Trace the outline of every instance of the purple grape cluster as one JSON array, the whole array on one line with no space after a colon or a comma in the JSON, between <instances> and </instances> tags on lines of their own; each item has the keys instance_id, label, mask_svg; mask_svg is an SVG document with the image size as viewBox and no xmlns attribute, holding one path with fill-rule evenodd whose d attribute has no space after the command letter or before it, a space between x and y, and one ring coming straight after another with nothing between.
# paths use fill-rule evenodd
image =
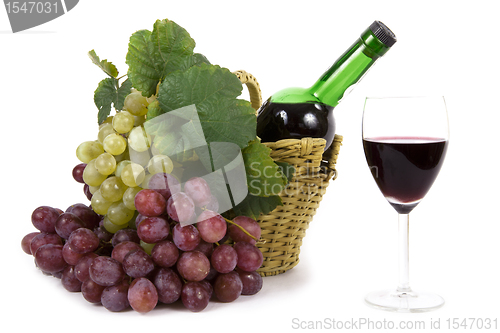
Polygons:
<instances>
[{"instance_id":1,"label":"purple grape cluster","mask_svg":"<svg viewBox=\"0 0 500 333\"><path fill-rule=\"evenodd\" d=\"M88 302L101 304L110 311L121 311L130 307L141 314L154 309L158 303L181 302L189 311L198 312L206 308L212 298L225 302L232 302L242 295L254 295L262 289L262 277L255 271L262 265L263 256L256 244L262 233L256 220L240 215L231 221L217 213L217 202L203 178L190 178L183 187L165 188L167 173L152 179L148 189L142 189L135 195L136 219L129 227L112 234L104 226L104 217L95 213L92 208L83 204L72 205L65 211L47 206L39 207L32 212L32 223L38 231L27 234L21 241L22 250L34 256L36 265L44 274L59 277L65 289L72 292L80 292ZM74 169L75 180L80 175Z\"/></svg>"}]
</instances>

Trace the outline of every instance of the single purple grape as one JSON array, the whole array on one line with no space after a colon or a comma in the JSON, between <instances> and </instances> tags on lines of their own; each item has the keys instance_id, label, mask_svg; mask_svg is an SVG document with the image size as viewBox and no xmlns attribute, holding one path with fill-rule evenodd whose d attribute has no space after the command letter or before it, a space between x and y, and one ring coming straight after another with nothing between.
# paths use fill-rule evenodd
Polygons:
<instances>
[{"instance_id":1,"label":"single purple grape","mask_svg":"<svg viewBox=\"0 0 500 333\"><path fill-rule=\"evenodd\" d=\"M88 253L83 256L77 263L74 267L75 273L76 278L80 281L83 282L90 278L89 268L91 263L98 255L94 253Z\"/></svg>"},{"instance_id":2,"label":"single purple grape","mask_svg":"<svg viewBox=\"0 0 500 333\"><path fill-rule=\"evenodd\" d=\"M33 211L31 218L32 222L36 229L40 230L41 232L50 233L55 233L55 223L59 215L58 211L52 207L46 206L40 206Z\"/></svg>"},{"instance_id":3,"label":"single purple grape","mask_svg":"<svg viewBox=\"0 0 500 333\"><path fill-rule=\"evenodd\" d=\"M121 281L120 283L106 287L102 292L101 297L101 302L104 307L108 310L113 312L117 312L122 311L130 307L128 299L128 294L129 284L125 281Z\"/></svg>"},{"instance_id":4,"label":"single purple grape","mask_svg":"<svg viewBox=\"0 0 500 333\"><path fill-rule=\"evenodd\" d=\"M142 215L149 217L158 216L162 215L165 211L166 205L166 201L164 197L159 193L153 190L149 189L143 189L137 193L134 200L135 206L138 212Z\"/></svg>"},{"instance_id":5,"label":"single purple grape","mask_svg":"<svg viewBox=\"0 0 500 333\"><path fill-rule=\"evenodd\" d=\"M68 239L71 233L77 229L85 227L84 223L79 217L74 214L70 213L62 213L57 219L55 223L55 231L60 237L64 239Z\"/></svg>"},{"instance_id":6,"label":"single purple grape","mask_svg":"<svg viewBox=\"0 0 500 333\"><path fill-rule=\"evenodd\" d=\"M164 219L160 217L148 217L142 221L139 225L137 229L137 234L140 239L147 243L152 244L159 242L166 239L170 232L169 226L168 222Z\"/></svg>"},{"instance_id":7,"label":"single purple grape","mask_svg":"<svg viewBox=\"0 0 500 333\"><path fill-rule=\"evenodd\" d=\"M136 311L140 313L146 313L154 309L158 302L158 294L156 289L153 283L146 278L142 277L140 278L136 278L131 284L128 290L128 300L131 307Z\"/></svg>"},{"instance_id":8,"label":"single purple grape","mask_svg":"<svg viewBox=\"0 0 500 333\"><path fill-rule=\"evenodd\" d=\"M99 245L99 239L95 233L91 230L86 228L79 228L72 232L69 237L67 242L71 245L71 247L75 252L80 253L87 253L95 251Z\"/></svg>"},{"instance_id":9,"label":"single purple grape","mask_svg":"<svg viewBox=\"0 0 500 333\"><path fill-rule=\"evenodd\" d=\"M173 221L179 222L185 225L189 224L195 221L196 216L195 211L195 206L193 201L188 195L183 192L174 193L168 200L166 208L169 216Z\"/></svg>"},{"instance_id":10,"label":"single purple grape","mask_svg":"<svg viewBox=\"0 0 500 333\"><path fill-rule=\"evenodd\" d=\"M211 259L211 263L214 268L220 273L228 273L234 270L237 264L238 260L238 256L236 250L231 246L227 244L222 244L217 246L212 254Z\"/></svg>"},{"instance_id":11,"label":"single purple grape","mask_svg":"<svg viewBox=\"0 0 500 333\"><path fill-rule=\"evenodd\" d=\"M181 294L182 287L182 283L180 278L178 274L173 270L169 268L159 268L156 272L152 281L157 289L159 301L166 304L171 304L178 300Z\"/></svg>"},{"instance_id":12,"label":"single purple grape","mask_svg":"<svg viewBox=\"0 0 500 333\"><path fill-rule=\"evenodd\" d=\"M91 279L90 278L88 279L82 283L81 290L83 296L88 302L97 304L101 302L101 298L103 290L107 288L96 283Z\"/></svg>"},{"instance_id":13,"label":"single purple grape","mask_svg":"<svg viewBox=\"0 0 500 333\"><path fill-rule=\"evenodd\" d=\"M263 254L256 246L246 242L236 242L233 246L237 253L238 259L237 266L241 269L248 272L256 271L262 265L263 261Z\"/></svg>"},{"instance_id":14,"label":"single purple grape","mask_svg":"<svg viewBox=\"0 0 500 333\"><path fill-rule=\"evenodd\" d=\"M71 246L68 242L66 242L63 247L62 252L64 260L70 265L76 265L79 261L82 258L87 254L78 253L73 250Z\"/></svg>"},{"instance_id":15,"label":"single purple grape","mask_svg":"<svg viewBox=\"0 0 500 333\"><path fill-rule=\"evenodd\" d=\"M176 263L179 257L179 251L173 242L168 240L166 240L156 243L151 252L152 259L156 265L166 268L171 267Z\"/></svg>"},{"instance_id":16,"label":"single purple grape","mask_svg":"<svg viewBox=\"0 0 500 333\"><path fill-rule=\"evenodd\" d=\"M46 244L38 248L35 254L35 261L37 266L43 271L49 273L56 273L62 271L67 265L67 264L63 257L62 252L63 245Z\"/></svg>"},{"instance_id":17,"label":"single purple grape","mask_svg":"<svg viewBox=\"0 0 500 333\"><path fill-rule=\"evenodd\" d=\"M227 224L223 217L219 214L213 211L205 210L199 216L197 220L197 227L199 231L201 238L205 241L209 243L214 243L219 241L225 236L227 229Z\"/></svg>"},{"instance_id":18,"label":"single purple grape","mask_svg":"<svg viewBox=\"0 0 500 333\"><path fill-rule=\"evenodd\" d=\"M189 310L193 312L199 312L206 308L209 302L210 298L209 292L202 282L188 282L182 287L181 298L182 302L185 307Z\"/></svg>"},{"instance_id":19,"label":"single purple grape","mask_svg":"<svg viewBox=\"0 0 500 333\"><path fill-rule=\"evenodd\" d=\"M72 175L75 180L76 181L83 184L85 183L83 179L83 172L85 168L88 165L85 163L80 163L74 167L72 171Z\"/></svg>"},{"instance_id":20,"label":"single purple grape","mask_svg":"<svg viewBox=\"0 0 500 333\"><path fill-rule=\"evenodd\" d=\"M261 229L258 223L254 219L244 216L237 216L232 221L240 226L257 239L261 238ZM252 238L243 232L238 226L234 225L230 225L228 229L229 231L229 235L233 240L234 242L238 242L242 241L247 242L251 244L256 244L256 240Z\"/></svg>"},{"instance_id":21,"label":"single purple grape","mask_svg":"<svg viewBox=\"0 0 500 333\"><path fill-rule=\"evenodd\" d=\"M231 302L235 300L240 296L242 292L243 286L242 282L237 272L233 271L228 273L223 274L219 274L216 279L214 285L214 291L215 295L219 301L224 302Z\"/></svg>"},{"instance_id":22,"label":"single purple grape","mask_svg":"<svg viewBox=\"0 0 500 333\"><path fill-rule=\"evenodd\" d=\"M21 246L23 251L27 254L32 255L31 248L31 242L33 239L35 237L41 233L39 232L32 232L24 236L21 242Z\"/></svg>"},{"instance_id":23,"label":"single purple grape","mask_svg":"<svg viewBox=\"0 0 500 333\"><path fill-rule=\"evenodd\" d=\"M69 291L72 292L80 292L81 288L82 282L76 278L75 270L74 266L66 266L66 267L63 271L61 278L61 282L64 288Z\"/></svg>"},{"instance_id":24,"label":"single purple grape","mask_svg":"<svg viewBox=\"0 0 500 333\"><path fill-rule=\"evenodd\" d=\"M199 245L201 238L198 230L195 226L191 225L181 226L180 224L176 224L172 230L172 235L174 244L182 251L191 251L195 249Z\"/></svg>"},{"instance_id":25,"label":"single purple grape","mask_svg":"<svg viewBox=\"0 0 500 333\"><path fill-rule=\"evenodd\" d=\"M210 262L206 256L202 253L197 251L191 251L182 253L177 262L176 268L180 275L185 279L189 281L200 281L204 279L208 274L210 270Z\"/></svg>"},{"instance_id":26,"label":"single purple grape","mask_svg":"<svg viewBox=\"0 0 500 333\"><path fill-rule=\"evenodd\" d=\"M255 271L251 272L247 272L240 269L236 269L239 275L243 285L242 294L243 295L253 295L259 292L262 288L263 284L263 280L260 274Z\"/></svg>"},{"instance_id":27,"label":"single purple grape","mask_svg":"<svg viewBox=\"0 0 500 333\"><path fill-rule=\"evenodd\" d=\"M153 261L149 255L142 250L137 249L128 253L124 258L122 263L123 269L128 276L135 278L145 277L146 276L153 271L154 267Z\"/></svg>"},{"instance_id":28,"label":"single purple grape","mask_svg":"<svg viewBox=\"0 0 500 333\"><path fill-rule=\"evenodd\" d=\"M104 256L100 256L93 259L89 267L89 275L92 280L98 284L104 286L111 286L116 284L123 280L125 276L122 266L119 262L114 259L110 257Z\"/></svg>"},{"instance_id":29,"label":"single purple grape","mask_svg":"<svg viewBox=\"0 0 500 333\"><path fill-rule=\"evenodd\" d=\"M204 178L198 177L193 177L188 180L184 185L184 192L192 199L194 203L197 207L201 207L205 206L210 203L212 195L208 184Z\"/></svg>"}]
</instances>

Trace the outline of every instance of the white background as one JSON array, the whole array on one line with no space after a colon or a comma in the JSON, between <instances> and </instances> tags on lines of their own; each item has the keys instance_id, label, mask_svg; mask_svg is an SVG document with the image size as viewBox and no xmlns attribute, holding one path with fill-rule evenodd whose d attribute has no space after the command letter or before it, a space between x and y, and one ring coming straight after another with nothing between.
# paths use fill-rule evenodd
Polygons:
<instances>
[{"instance_id":1,"label":"white background","mask_svg":"<svg viewBox=\"0 0 500 333\"><path fill-rule=\"evenodd\" d=\"M214 1L144 1L82 1L63 17L21 33L11 34L5 10L0 8L0 85L2 121L1 138L2 231L1 254L1 327L51 332L62 329L68 332L153 330L159 332L178 330L286 332L294 331L294 321L352 320L393 321L396 326L409 320L423 321L430 332L430 321L440 320L442 331L446 331L448 318L500 318L499 287L500 222L498 215L498 138L500 82L497 6L494 1ZM44 204L63 208L78 202L86 202L80 185L72 180L71 170L78 162L74 151L81 142L96 139L97 129L93 92L104 75L87 57L87 52L93 48L101 58L112 61L123 75L126 71L125 56L130 35L138 29L152 29L155 19L171 19L185 28L198 43L194 51L205 54L211 62L233 70L244 69L255 75L261 85L264 99L285 86L310 86L374 19L382 20L395 32L399 41L375 66L355 90L336 108L337 132L345 137L338 162L339 177L330 186L304 240L298 266L283 275L264 278L264 286L259 294L229 303L212 302L202 313L192 313L180 306L162 306L145 315L130 311L115 314L86 302L80 293L68 293L57 279L44 276L34 267L33 258L21 252L20 241L24 235L35 230L29 219L33 209ZM395 287L397 283L397 215L380 193L367 168L361 144L361 120L364 97L370 95L414 95L437 94L446 96L450 122L450 145L443 168L431 191L410 216L410 282L413 288L437 292L445 298L446 306L436 311L423 314L398 314L371 309L364 304L363 296L372 290Z\"/></svg>"}]
</instances>

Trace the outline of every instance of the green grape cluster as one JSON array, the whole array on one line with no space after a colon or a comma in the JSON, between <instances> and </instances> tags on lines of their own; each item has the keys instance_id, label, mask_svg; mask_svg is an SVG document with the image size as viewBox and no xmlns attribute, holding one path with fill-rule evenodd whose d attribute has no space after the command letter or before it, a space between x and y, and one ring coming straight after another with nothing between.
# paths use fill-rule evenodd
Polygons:
<instances>
[{"instance_id":1,"label":"green grape cluster","mask_svg":"<svg viewBox=\"0 0 500 333\"><path fill-rule=\"evenodd\" d=\"M79 160L86 164L83 174L83 181L89 186L89 190L92 195L91 202L92 209L97 213L104 216L103 225L108 232L115 233L134 224L138 214L134 203L135 195L141 190L146 188L150 177L157 173L172 173L174 165L171 159L167 156L159 154L152 148L152 138L145 131L143 125L145 121L149 103L155 100L156 96L145 98L139 91L134 90L125 98L123 111L117 112L114 116L110 116L99 126L97 140L82 142L76 150L76 155Z\"/></svg>"}]
</instances>

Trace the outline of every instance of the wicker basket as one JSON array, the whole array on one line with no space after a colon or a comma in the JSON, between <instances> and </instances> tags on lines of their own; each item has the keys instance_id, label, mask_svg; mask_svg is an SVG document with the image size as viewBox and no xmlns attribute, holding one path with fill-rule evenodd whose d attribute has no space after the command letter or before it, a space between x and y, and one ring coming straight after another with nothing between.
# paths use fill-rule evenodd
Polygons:
<instances>
[{"instance_id":1,"label":"wicker basket","mask_svg":"<svg viewBox=\"0 0 500 333\"><path fill-rule=\"evenodd\" d=\"M267 215L261 215L257 221L260 225L262 230L261 240L257 244L264 257L263 265L257 270L261 276L270 276L283 273L297 265L299 261L300 247L306 231L312 219L331 180L336 178L337 174L335 167L343 136L335 135L334 141L327 151L324 151L326 140L313 138L293 139L286 139L275 142L265 143L268 147L272 149L271 156L275 161L287 162L295 167L295 172L291 181L280 195L284 206L279 206ZM241 70L233 73L246 85L250 95L250 99L253 108L257 110L262 102L260 87L257 81L251 74Z\"/></svg>"}]
</instances>

